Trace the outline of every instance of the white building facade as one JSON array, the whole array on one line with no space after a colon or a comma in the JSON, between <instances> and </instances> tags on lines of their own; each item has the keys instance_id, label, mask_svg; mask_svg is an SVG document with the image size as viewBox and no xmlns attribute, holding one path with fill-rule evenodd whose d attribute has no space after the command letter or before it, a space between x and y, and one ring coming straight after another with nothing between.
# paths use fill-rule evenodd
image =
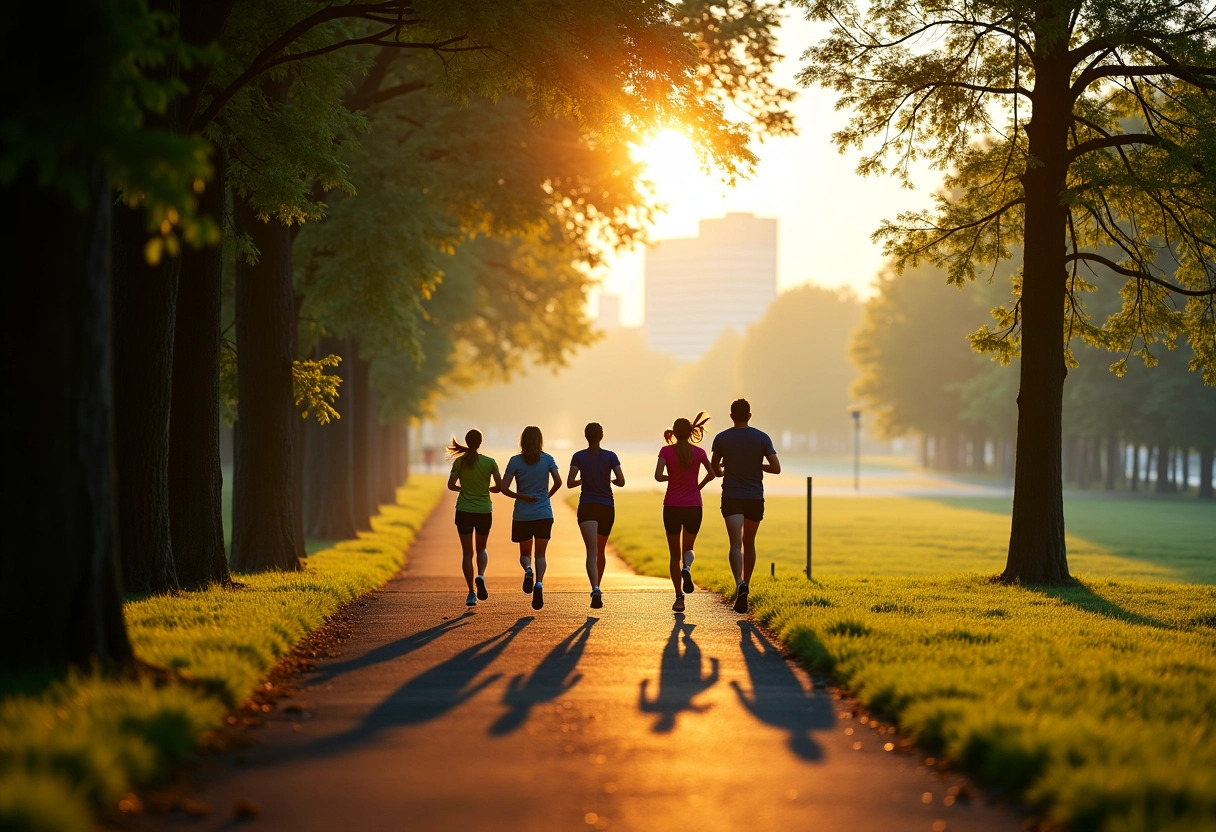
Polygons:
<instances>
[{"instance_id":1,"label":"white building facade","mask_svg":"<svg viewBox=\"0 0 1216 832\"><path fill-rule=\"evenodd\" d=\"M645 255L645 325L648 348L685 361L697 361L728 327L742 334L748 325L761 317L777 293L777 220L748 213L727 213L723 218L699 220L698 237L658 241Z\"/></svg>"}]
</instances>

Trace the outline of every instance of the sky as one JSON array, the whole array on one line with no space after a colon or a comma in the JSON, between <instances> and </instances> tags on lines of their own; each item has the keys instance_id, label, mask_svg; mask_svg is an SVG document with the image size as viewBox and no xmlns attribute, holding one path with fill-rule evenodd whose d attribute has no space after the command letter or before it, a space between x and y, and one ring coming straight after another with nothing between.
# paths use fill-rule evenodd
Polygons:
<instances>
[{"instance_id":1,"label":"sky","mask_svg":"<svg viewBox=\"0 0 1216 832\"><path fill-rule=\"evenodd\" d=\"M832 133L846 124L849 114L835 111L836 93L817 88L801 89L793 78L802 64L800 54L827 33L825 25L808 23L792 10L779 34L779 49L785 57L774 74L777 83L800 93L792 107L800 134L792 138L770 141L752 147L760 160L754 176L733 188L720 184L716 175L703 173L687 141L671 133L638 153L649 163L660 201L670 206L651 232L652 241L696 235L698 218L722 216L726 211L744 211L778 219L778 289L783 290L808 282L834 287L848 287L867 297L874 277L883 267L882 247L869 239L884 218L894 218L900 211L927 207L941 173L921 169L915 190L907 190L892 176L856 176L857 150L840 155L831 140ZM622 296L622 324L642 324L643 252L637 250L610 258L602 273L602 290Z\"/></svg>"}]
</instances>

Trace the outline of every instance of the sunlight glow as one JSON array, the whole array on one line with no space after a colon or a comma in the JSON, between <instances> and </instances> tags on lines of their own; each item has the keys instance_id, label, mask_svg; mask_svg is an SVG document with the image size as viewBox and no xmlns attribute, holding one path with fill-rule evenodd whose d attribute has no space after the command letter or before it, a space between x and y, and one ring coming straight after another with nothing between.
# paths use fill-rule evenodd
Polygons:
<instances>
[{"instance_id":1,"label":"sunlight glow","mask_svg":"<svg viewBox=\"0 0 1216 832\"><path fill-rule=\"evenodd\" d=\"M646 177L654 184L656 199L666 207L666 212L660 216L653 233L653 239L676 236L690 236L696 233L696 222L698 218L719 216L732 187L721 182L718 173L703 168L689 139L683 133L670 129L666 129L632 149L633 158L646 165Z\"/></svg>"}]
</instances>

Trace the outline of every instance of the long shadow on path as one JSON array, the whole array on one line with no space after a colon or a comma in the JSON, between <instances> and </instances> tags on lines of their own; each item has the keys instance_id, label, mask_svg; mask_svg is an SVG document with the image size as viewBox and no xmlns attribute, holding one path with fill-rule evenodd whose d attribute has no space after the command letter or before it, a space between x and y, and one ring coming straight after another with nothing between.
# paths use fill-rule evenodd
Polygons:
<instances>
[{"instance_id":1,"label":"long shadow on path","mask_svg":"<svg viewBox=\"0 0 1216 832\"><path fill-rule=\"evenodd\" d=\"M582 674L575 672L586 646L593 626L598 622L598 618L588 617L586 621L551 650L525 679L525 674L518 674L510 680L502 701L509 709L490 728L490 734L504 735L515 731L525 723L533 707L540 703L554 700L568 691L582 678Z\"/></svg>"},{"instance_id":2,"label":"long shadow on path","mask_svg":"<svg viewBox=\"0 0 1216 832\"><path fill-rule=\"evenodd\" d=\"M649 679L642 681L639 693L639 709L644 713L655 713L660 716L653 728L655 732L664 733L673 731L677 717L682 711L703 712L711 706L693 704L693 699L713 686L719 679L719 659L709 658L710 671L707 676L702 676L702 656L700 648L691 636L696 624L686 624L683 613L676 613L672 631L662 654L660 666L660 677L654 699L648 699ZM681 636L684 649L680 650Z\"/></svg>"},{"instance_id":3,"label":"long shadow on path","mask_svg":"<svg viewBox=\"0 0 1216 832\"><path fill-rule=\"evenodd\" d=\"M310 681L310 686L328 682L340 675L379 663L391 661L423 647L444 635L467 624L473 613L465 612L459 617L447 620L429 628L380 646L363 655L324 667L319 675Z\"/></svg>"},{"instance_id":4,"label":"long shadow on path","mask_svg":"<svg viewBox=\"0 0 1216 832\"><path fill-rule=\"evenodd\" d=\"M805 691L801 681L778 652L748 620L739 620L741 647L751 684L750 696L736 681L730 682L741 704L758 720L787 732L789 749L803 760L819 760L822 756L822 750L812 737L812 731L830 728L834 722L832 704L823 697L815 697Z\"/></svg>"},{"instance_id":5,"label":"long shadow on path","mask_svg":"<svg viewBox=\"0 0 1216 832\"><path fill-rule=\"evenodd\" d=\"M351 731L320 740L303 751L306 755L317 756L340 752L367 741L380 732L394 727L420 724L439 717L468 701L501 677L500 673L481 676L521 631L534 620L531 615L520 619L504 631L471 646L414 677L386 698Z\"/></svg>"}]
</instances>

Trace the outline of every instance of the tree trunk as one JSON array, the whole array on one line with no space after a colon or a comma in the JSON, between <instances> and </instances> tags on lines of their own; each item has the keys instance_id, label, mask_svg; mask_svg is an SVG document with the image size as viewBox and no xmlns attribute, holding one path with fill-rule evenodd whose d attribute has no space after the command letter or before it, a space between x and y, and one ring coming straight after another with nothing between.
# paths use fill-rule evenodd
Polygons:
<instances>
[{"instance_id":1,"label":"tree trunk","mask_svg":"<svg viewBox=\"0 0 1216 832\"><path fill-rule=\"evenodd\" d=\"M220 446L219 366L221 343L222 274L223 254L221 245L196 250L188 246L182 250L174 341L168 477L170 526L177 577L183 586L200 587L213 583L230 584L222 518L222 474ZM202 195L199 210L222 224L225 194L222 167L217 163L216 178Z\"/></svg>"},{"instance_id":2,"label":"tree trunk","mask_svg":"<svg viewBox=\"0 0 1216 832\"><path fill-rule=\"evenodd\" d=\"M2 334L4 355L14 358L6 367L8 389L20 392L21 404L2 407L0 426L5 460L2 511L3 545L0 567L0 663L5 675L25 669L127 665L134 659L122 615L114 522L112 406L111 273L112 198L104 166L89 159L75 165L84 180L87 204L82 212L75 209L71 200L24 175L2 189L5 203L16 208L0 227L0 240L11 275L19 275L34 299L10 310Z\"/></svg>"},{"instance_id":3,"label":"tree trunk","mask_svg":"<svg viewBox=\"0 0 1216 832\"><path fill-rule=\"evenodd\" d=\"M115 208L113 261L114 413L117 523L118 544L124 590L129 593L161 593L179 588L171 547L168 488L169 428L174 332L180 258L166 256L154 267L146 262L144 248L148 237L143 210L122 205Z\"/></svg>"},{"instance_id":4,"label":"tree trunk","mask_svg":"<svg viewBox=\"0 0 1216 832\"><path fill-rule=\"evenodd\" d=\"M1114 491L1123 471L1122 458L1120 452L1120 446L1116 433L1107 433L1106 440L1106 466L1104 487L1106 491Z\"/></svg>"},{"instance_id":5,"label":"tree trunk","mask_svg":"<svg viewBox=\"0 0 1216 832\"><path fill-rule=\"evenodd\" d=\"M1139 447L1133 443L1129 445L1131 452L1131 463L1130 490L1133 492L1139 492L1140 476L1140 460Z\"/></svg>"},{"instance_id":6,"label":"tree trunk","mask_svg":"<svg viewBox=\"0 0 1216 832\"><path fill-rule=\"evenodd\" d=\"M374 415L370 406L369 362L360 357L357 341L352 338L346 363L348 367L353 414L352 425L352 486L354 513L356 526L359 530L371 530L370 518L377 510L370 489L369 463L372 449L370 433L373 426Z\"/></svg>"},{"instance_id":7,"label":"tree trunk","mask_svg":"<svg viewBox=\"0 0 1216 832\"><path fill-rule=\"evenodd\" d=\"M292 278L290 229L276 221L262 222L241 198L234 205L234 223L238 232L248 234L259 254L256 264L237 259L235 300L239 396L234 479L232 566L236 572L301 569L297 548L300 543L294 492L296 423L299 419L294 403L292 367L295 356L294 295Z\"/></svg>"},{"instance_id":8,"label":"tree trunk","mask_svg":"<svg viewBox=\"0 0 1216 832\"><path fill-rule=\"evenodd\" d=\"M1025 197L1025 252L1021 301L1022 331L1014 492L1010 545L1002 581L1032 584L1057 583L1070 581L1066 555L1061 469L1062 402L1065 373L1063 334L1066 290L1065 235L1067 215L1062 200L1067 174L1067 139L1071 121L1068 39L1057 32L1046 34L1039 42L1052 45L1036 59L1036 95L1033 118L1027 128L1030 155L1040 161L1023 174ZM1056 28L1061 22L1048 20L1040 24Z\"/></svg>"},{"instance_id":9,"label":"tree trunk","mask_svg":"<svg viewBox=\"0 0 1216 832\"><path fill-rule=\"evenodd\" d=\"M344 381L334 405L340 417L323 426L310 417L306 424L306 463L303 481L305 534L307 538L336 540L355 538L357 529L354 516L351 446L353 415L349 384L346 379L346 373L342 373ZM344 342L331 336L323 336L314 354L319 357L331 354L345 355Z\"/></svg>"},{"instance_id":10,"label":"tree trunk","mask_svg":"<svg viewBox=\"0 0 1216 832\"><path fill-rule=\"evenodd\" d=\"M1174 490L1170 475L1171 452L1167 443L1163 442L1156 447L1157 477L1155 491L1159 493L1173 493Z\"/></svg>"},{"instance_id":11,"label":"tree trunk","mask_svg":"<svg viewBox=\"0 0 1216 832\"><path fill-rule=\"evenodd\" d=\"M1198 498L1203 499L1212 499L1214 494L1213 483L1213 464L1216 454L1213 447L1209 445L1199 448L1199 475Z\"/></svg>"},{"instance_id":12,"label":"tree trunk","mask_svg":"<svg viewBox=\"0 0 1216 832\"><path fill-rule=\"evenodd\" d=\"M1185 447L1180 449L1179 463L1180 475L1178 483L1178 491L1181 493L1186 493L1189 487L1190 463L1190 447Z\"/></svg>"}]
</instances>

